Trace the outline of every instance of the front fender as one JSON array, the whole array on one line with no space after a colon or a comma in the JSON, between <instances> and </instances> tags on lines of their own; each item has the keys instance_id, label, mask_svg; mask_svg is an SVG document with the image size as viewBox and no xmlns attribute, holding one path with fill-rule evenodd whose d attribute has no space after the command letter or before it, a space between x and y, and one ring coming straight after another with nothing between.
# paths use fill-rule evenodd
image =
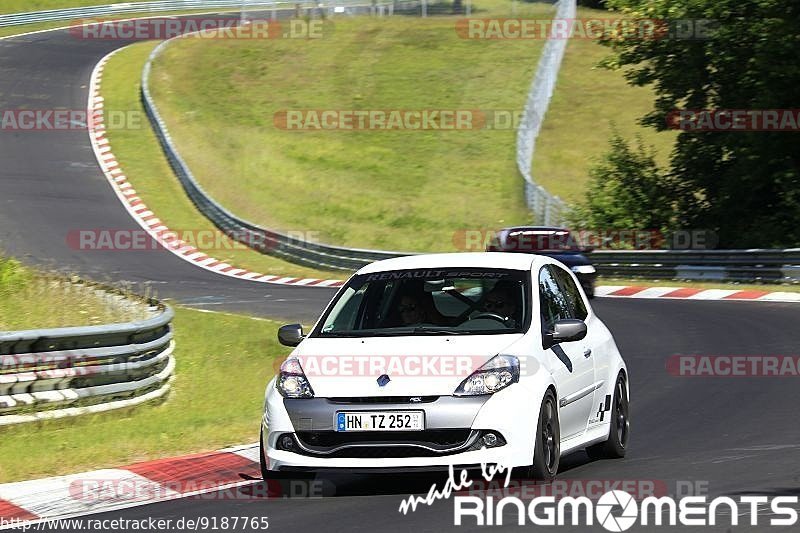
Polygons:
<instances>
[{"instance_id":1,"label":"front fender","mask_svg":"<svg viewBox=\"0 0 800 533\"><path fill-rule=\"evenodd\" d=\"M483 406L473 422L473 429L496 428L504 435L511 449L507 455L513 464L506 464L503 466L512 467L527 466L532 464L533 460L535 441L541 403L548 388L552 388L557 393L554 381L548 371L539 367L534 374L520 376L520 381L494 394Z\"/></svg>"}]
</instances>

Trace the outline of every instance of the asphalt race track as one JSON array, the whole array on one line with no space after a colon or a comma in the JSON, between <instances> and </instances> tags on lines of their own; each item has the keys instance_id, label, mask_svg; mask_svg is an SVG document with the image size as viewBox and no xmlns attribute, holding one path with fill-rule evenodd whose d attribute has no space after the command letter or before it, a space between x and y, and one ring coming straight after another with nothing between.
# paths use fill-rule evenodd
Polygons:
<instances>
[{"instance_id":1,"label":"asphalt race track","mask_svg":"<svg viewBox=\"0 0 800 533\"><path fill-rule=\"evenodd\" d=\"M632 442L626 459L592 461L582 452L563 459L559 479L588 480L652 481L673 493L679 481L692 483L700 496L706 489L709 496L753 494L774 495L800 495L800 426L797 421L800 392L796 378L711 378L671 376L665 369L665 358L674 354L734 355L796 354L800 307L791 304L765 303L601 299L592 305L614 333L631 375ZM413 493L424 496L434 481L442 485L446 477L419 474L389 475L327 475L317 490L322 490L323 498L286 497L280 494L267 499L257 485L241 489L238 499L231 497L230 492L150 505L97 516L135 518L156 517L177 519L181 517L268 516L271 529L282 531L409 531L478 530L473 526L453 527L453 502L443 500L404 516L398 512L400 501ZM768 526L755 528L739 525L734 531L770 531ZM303 492L285 481L283 491ZM717 530L713 528L698 528L693 531ZM568 528L548 528L557 532Z\"/></svg>"},{"instance_id":2,"label":"asphalt race track","mask_svg":"<svg viewBox=\"0 0 800 533\"><path fill-rule=\"evenodd\" d=\"M630 370L632 407L632 443L624 460L590 462L582 452L563 460L560 479L652 481L674 493L679 482L688 482L711 495L800 495L800 425L797 418L800 395L797 378L705 378L672 376L665 370L666 357L678 354L719 355L797 355L800 306L786 303L624 299L595 299L594 308L613 331ZM72 228L138 229L110 188L97 165L85 131L0 133L0 242L7 253L29 262L110 281L154 281L160 295L191 306L239 311L294 320L312 320L331 296L333 290L269 285L228 278L197 268L165 251L141 253L81 252L68 248L65 232ZM94 518L266 517L272 531L441 531L453 527L453 502L443 500L404 516L398 513L400 501L412 494L425 494L432 483L444 481L444 477L422 474L386 475L334 475L322 479L322 497L262 497L258 479L240 488L236 498L207 495L106 513ZM109 51L126 43L115 41L80 41L61 31L0 41L0 107L6 109L33 108L85 108L91 68ZM764 531L772 528L740 526L734 530ZM477 529L473 524L460 527L461 531ZM728 531L724 526L701 529Z\"/></svg>"},{"instance_id":3,"label":"asphalt race track","mask_svg":"<svg viewBox=\"0 0 800 533\"><path fill-rule=\"evenodd\" d=\"M311 322L334 293L334 289L290 287L227 278L192 265L165 250L151 251L84 251L70 248L66 239L70 230L106 229L111 230L142 230L123 207L100 170L85 130L69 131L0 131L0 249L26 262L103 281L151 282L160 296L197 307L232 310ZM0 40L0 109L86 109L89 79L94 66L107 53L131 43L117 40L79 39L63 30Z\"/></svg>"}]
</instances>

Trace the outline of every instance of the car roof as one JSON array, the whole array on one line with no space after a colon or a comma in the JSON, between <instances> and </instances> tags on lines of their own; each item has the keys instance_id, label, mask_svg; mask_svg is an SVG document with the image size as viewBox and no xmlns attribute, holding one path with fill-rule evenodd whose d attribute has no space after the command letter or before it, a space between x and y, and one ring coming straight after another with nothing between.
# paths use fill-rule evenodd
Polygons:
<instances>
[{"instance_id":1,"label":"car roof","mask_svg":"<svg viewBox=\"0 0 800 533\"><path fill-rule=\"evenodd\" d=\"M540 226L516 226L504 228L498 231L498 233L506 233L522 231L525 232L527 231L532 232L550 232L554 233L559 232L570 232L567 228L560 227Z\"/></svg>"},{"instance_id":2,"label":"car roof","mask_svg":"<svg viewBox=\"0 0 800 533\"><path fill-rule=\"evenodd\" d=\"M423 268L494 268L518 270L529 270L537 260L545 260L543 256L533 254L497 252L467 252L463 253L422 254L389 259L372 263L360 269L357 273L362 274L395 270L405 270Z\"/></svg>"}]
</instances>

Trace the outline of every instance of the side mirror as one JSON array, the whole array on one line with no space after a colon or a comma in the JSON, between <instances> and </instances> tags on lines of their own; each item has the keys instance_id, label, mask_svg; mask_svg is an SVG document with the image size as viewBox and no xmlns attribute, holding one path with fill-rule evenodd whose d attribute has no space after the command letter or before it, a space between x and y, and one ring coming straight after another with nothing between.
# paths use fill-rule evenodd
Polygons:
<instances>
[{"instance_id":1,"label":"side mirror","mask_svg":"<svg viewBox=\"0 0 800 533\"><path fill-rule=\"evenodd\" d=\"M587 333L587 326L582 320L576 319L562 319L556 321L553 325L551 330L545 333L545 350L556 344L564 342L571 342L583 339Z\"/></svg>"},{"instance_id":2,"label":"side mirror","mask_svg":"<svg viewBox=\"0 0 800 533\"><path fill-rule=\"evenodd\" d=\"M304 338L302 325L298 324L290 324L288 325L284 325L280 327L277 334L279 342L283 345L293 347L299 345Z\"/></svg>"}]
</instances>

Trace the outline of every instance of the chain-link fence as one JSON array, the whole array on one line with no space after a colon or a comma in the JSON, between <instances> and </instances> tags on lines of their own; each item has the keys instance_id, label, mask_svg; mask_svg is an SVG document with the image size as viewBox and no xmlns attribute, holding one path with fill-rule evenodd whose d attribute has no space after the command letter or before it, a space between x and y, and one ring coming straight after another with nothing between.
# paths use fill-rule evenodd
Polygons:
<instances>
[{"instance_id":1,"label":"chain-link fence","mask_svg":"<svg viewBox=\"0 0 800 533\"><path fill-rule=\"evenodd\" d=\"M527 99L522 120L517 135L517 153L516 157L518 169L524 180L525 200L531 212L534 224L559 225L563 223L567 207L563 200L547 191L535 182L531 168L536 141L553 93L567 43L567 39L547 39ZM560 0L557 5L555 19L574 19L576 15L576 0Z\"/></svg>"}]
</instances>

